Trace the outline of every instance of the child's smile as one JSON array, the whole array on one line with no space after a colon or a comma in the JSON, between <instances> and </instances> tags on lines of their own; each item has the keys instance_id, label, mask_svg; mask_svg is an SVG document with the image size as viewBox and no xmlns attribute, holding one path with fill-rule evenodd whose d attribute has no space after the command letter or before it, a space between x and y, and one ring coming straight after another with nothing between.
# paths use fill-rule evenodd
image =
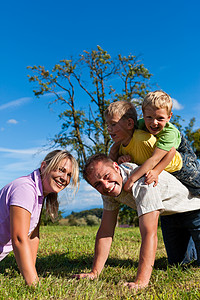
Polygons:
<instances>
[{"instance_id":1,"label":"child's smile","mask_svg":"<svg viewBox=\"0 0 200 300\"><path fill-rule=\"evenodd\" d=\"M147 129L151 134L155 135L162 131L165 126L168 121L169 123L172 113L168 116L167 112L165 108L156 109L152 107L148 106L149 107L146 107L143 114L145 123Z\"/></svg>"}]
</instances>

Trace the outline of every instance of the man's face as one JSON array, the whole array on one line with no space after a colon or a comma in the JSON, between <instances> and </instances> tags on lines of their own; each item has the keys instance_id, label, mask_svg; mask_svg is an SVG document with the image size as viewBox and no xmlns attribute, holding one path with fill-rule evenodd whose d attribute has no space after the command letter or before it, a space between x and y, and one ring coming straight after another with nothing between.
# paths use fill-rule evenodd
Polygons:
<instances>
[{"instance_id":1,"label":"man's face","mask_svg":"<svg viewBox=\"0 0 200 300\"><path fill-rule=\"evenodd\" d=\"M88 176L88 180L93 187L100 193L103 195L108 196L116 197L117 196L121 193L122 187L122 179L119 167L116 162L110 163L112 162L103 162L99 161L101 162L94 162L93 164L93 168L90 175Z\"/></svg>"},{"instance_id":2,"label":"man's face","mask_svg":"<svg viewBox=\"0 0 200 300\"><path fill-rule=\"evenodd\" d=\"M119 142L125 146L129 143L132 137L132 131L134 127L134 122L129 119L124 119L120 118L118 114L114 114L111 118L111 116L107 116L106 118L107 128L109 134L114 142Z\"/></svg>"},{"instance_id":3,"label":"man's face","mask_svg":"<svg viewBox=\"0 0 200 300\"><path fill-rule=\"evenodd\" d=\"M168 121L169 123L172 113L169 116L165 108L156 109L150 106L147 106L144 111L143 114L144 119L147 130L152 134L155 135L162 131L165 126Z\"/></svg>"}]
</instances>

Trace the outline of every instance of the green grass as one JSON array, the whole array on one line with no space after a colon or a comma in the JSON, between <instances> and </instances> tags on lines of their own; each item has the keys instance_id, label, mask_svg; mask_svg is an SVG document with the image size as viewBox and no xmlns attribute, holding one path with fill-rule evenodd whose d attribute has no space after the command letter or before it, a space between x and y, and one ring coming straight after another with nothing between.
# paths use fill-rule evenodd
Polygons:
<instances>
[{"instance_id":1,"label":"green grass","mask_svg":"<svg viewBox=\"0 0 200 300\"><path fill-rule=\"evenodd\" d=\"M93 281L87 279L77 280L72 278L72 274L90 271L93 259L94 244L97 227L85 227L49 226L47 227L41 227L41 239L38 253L37 264L37 269L40 279L40 284L35 288L31 288L26 286L22 277L19 273L13 254L11 254L0 263L0 299L86 299L147 299L200 299L200 268L191 265L186 268L177 267L169 268L167 264L166 252L164 247L160 230L158 232L159 241L155 264L150 282L149 287L136 293L123 286L124 281L133 281L135 277L137 270L140 241L140 234L138 228L116 228L115 238L113 242L109 258L103 271L99 278Z\"/></svg>"}]
</instances>

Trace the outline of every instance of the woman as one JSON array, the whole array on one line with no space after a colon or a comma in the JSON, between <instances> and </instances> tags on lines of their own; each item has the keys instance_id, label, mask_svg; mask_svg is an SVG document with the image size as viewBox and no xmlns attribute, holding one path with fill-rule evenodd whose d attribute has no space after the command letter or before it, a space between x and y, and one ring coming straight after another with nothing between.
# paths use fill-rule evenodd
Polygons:
<instances>
[{"instance_id":1,"label":"woman","mask_svg":"<svg viewBox=\"0 0 200 300\"><path fill-rule=\"evenodd\" d=\"M39 231L41 211L44 204L44 200L46 199L46 205L47 213L54 219L58 214L58 205L57 194L67 186L71 180L74 187L76 187L78 180L78 164L72 155L68 152L64 150L56 150L49 153L42 162L40 168L31 173L30 175L18 178L3 188L0 192L0 261L13 250L19 268L27 284L30 285L36 284L39 280L35 266L37 252L39 244Z\"/></svg>"}]
</instances>

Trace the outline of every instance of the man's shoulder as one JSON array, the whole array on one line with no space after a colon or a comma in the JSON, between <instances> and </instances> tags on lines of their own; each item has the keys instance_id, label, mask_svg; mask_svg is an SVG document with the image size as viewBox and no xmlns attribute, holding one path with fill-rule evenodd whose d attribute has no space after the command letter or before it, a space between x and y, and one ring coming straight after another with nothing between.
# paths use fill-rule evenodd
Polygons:
<instances>
[{"instance_id":1,"label":"man's shoulder","mask_svg":"<svg viewBox=\"0 0 200 300\"><path fill-rule=\"evenodd\" d=\"M134 163L124 162L126 163L123 163L119 165L120 169L124 171L127 175L129 174L138 167L138 165Z\"/></svg>"}]
</instances>

